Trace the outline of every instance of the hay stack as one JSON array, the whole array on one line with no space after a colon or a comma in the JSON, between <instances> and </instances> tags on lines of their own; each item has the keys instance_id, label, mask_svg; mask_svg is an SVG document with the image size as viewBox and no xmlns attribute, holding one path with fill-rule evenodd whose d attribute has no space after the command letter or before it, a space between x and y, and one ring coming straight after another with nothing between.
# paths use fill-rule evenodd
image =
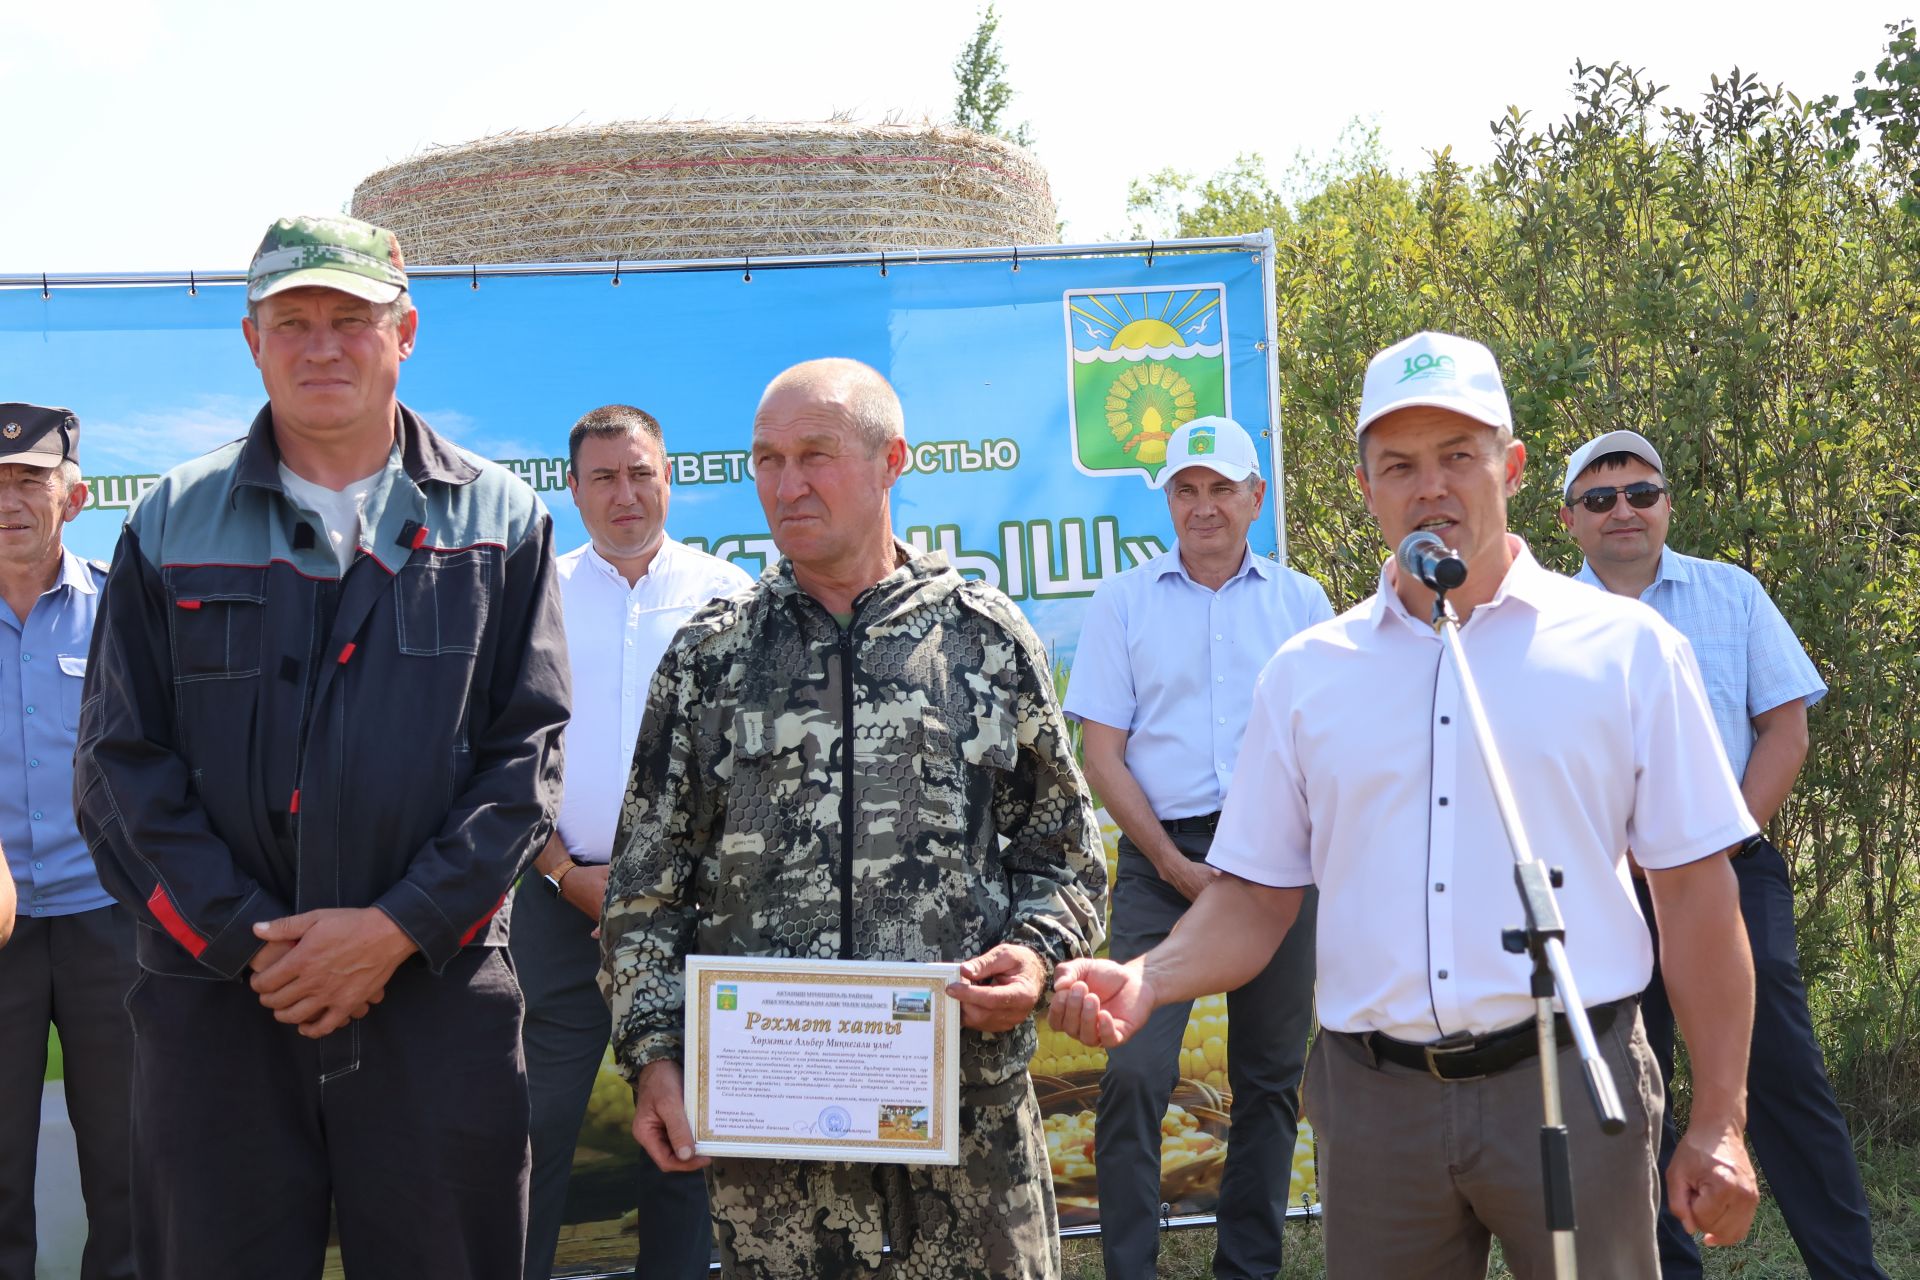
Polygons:
<instances>
[{"instance_id":1,"label":"hay stack","mask_svg":"<svg viewBox=\"0 0 1920 1280\"><path fill-rule=\"evenodd\" d=\"M678 259L1049 243L1055 239L1055 211L1044 169L1017 146L971 131L929 124L897 125L646 122L499 135L464 145L435 149L370 175L354 190L352 213L397 232L411 262L426 264Z\"/></svg>"}]
</instances>

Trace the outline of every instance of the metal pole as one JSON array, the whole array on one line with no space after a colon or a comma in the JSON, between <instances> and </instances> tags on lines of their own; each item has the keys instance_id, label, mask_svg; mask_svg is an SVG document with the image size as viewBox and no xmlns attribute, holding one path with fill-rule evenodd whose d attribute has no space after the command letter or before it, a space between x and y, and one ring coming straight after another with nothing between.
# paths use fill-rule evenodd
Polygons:
<instances>
[{"instance_id":1,"label":"metal pole","mask_svg":"<svg viewBox=\"0 0 1920 1280\"><path fill-rule=\"evenodd\" d=\"M475 264L409 266L408 276L418 279L447 278L474 279L537 276L580 276L691 272L802 269L855 266L899 268L948 262L984 262L1117 256L1236 250L1256 252L1271 245L1270 233L1249 236L1196 238L1180 240L940 249L906 249L833 254L796 254L713 259L609 260L586 262ZM128 273L0 273L0 289L120 286L177 286L244 283L247 273L243 270Z\"/></svg>"},{"instance_id":2,"label":"metal pole","mask_svg":"<svg viewBox=\"0 0 1920 1280\"><path fill-rule=\"evenodd\" d=\"M1444 591L1437 592L1432 621L1451 659L1498 811L1513 854L1517 884L1528 921L1519 949L1531 952L1535 962L1532 986L1541 1077L1543 1123L1541 1139L1546 1218L1553 1239L1556 1275L1562 1280L1576 1280L1575 1221L1569 1140L1561 1104L1553 998L1557 986L1572 1035L1582 1057L1588 1091L1605 1134L1617 1134L1625 1128L1625 1118L1611 1075L1600 1055L1563 945L1563 930L1552 890L1558 878L1534 857L1477 687L1459 639L1459 620ZM1509 950L1515 949L1511 930L1503 939Z\"/></svg>"},{"instance_id":3,"label":"metal pole","mask_svg":"<svg viewBox=\"0 0 1920 1280\"><path fill-rule=\"evenodd\" d=\"M1289 561L1288 538L1285 514L1284 457L1277 357L1277 315L1275 243L1271 228L1261 232L1262 246L1256 257L1263 267L1264 339L1269 410L1270 450L1274 525L1276 533L1276 556L1279 563L1286 565Z\"/></svg>"}]
</instances>

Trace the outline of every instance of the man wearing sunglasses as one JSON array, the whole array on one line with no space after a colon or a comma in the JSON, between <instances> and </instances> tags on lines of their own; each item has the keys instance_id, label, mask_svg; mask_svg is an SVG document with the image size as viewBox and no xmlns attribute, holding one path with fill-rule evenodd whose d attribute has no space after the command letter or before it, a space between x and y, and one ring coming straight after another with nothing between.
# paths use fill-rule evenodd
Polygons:
<instances>
[{"instance_id":1,"label":"man wearing sunglasses","mask_svg":"<svg viewBox=\"0 0 1920 1280\"><path fill-rule=\"evenodd\" d=\"M1660 455L1646 437L1618 429L1590 440L1569 458L1559 519L1586 556L1578 578L1648 604L1689 638L1702 671L1716 725L1748 808L1763 826L1773 817L1793 785L1808 750L1807 711L1827 690L1785 619L1753 576L1738 566L1686 556L1665 546L1672 505ZM1808 1270L1817 1277L1886 1277L1874 1261L1867 1205L1849 1134L1828 1083L1796 956L1793 889L1783 857L1762 833L1739 846L1732 856L1757 979L1754 1039L1748 1074L1748 1133ZM1673 1069L1674 1019L1658 964L1642 1004L1649 1037L1669 1084ZM1690 1280L1703 1274L1697 1245L1670 1213L1662 1213L1659 1232L1663 1280ZM1675 1133L1669 1109L1662 1142L1662 1169L1673 1151ZM1644 878L1635 881L1650 927L1655 917Z\"/></svg>"}]
</instances>

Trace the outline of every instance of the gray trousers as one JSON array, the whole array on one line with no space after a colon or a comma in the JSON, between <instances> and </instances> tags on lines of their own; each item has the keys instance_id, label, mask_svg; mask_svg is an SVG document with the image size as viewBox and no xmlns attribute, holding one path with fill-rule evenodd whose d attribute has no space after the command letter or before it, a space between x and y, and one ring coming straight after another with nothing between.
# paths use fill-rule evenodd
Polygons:
<instances>
[{"instance_id":1,"label":"gray trousers","mask_svg":"<svg viewBox=\"0 0 1920 1280\"><path fill-rule=\"evenodd\" d=\"M1541 1090L1537 1058L1477 1081L1445 1082L1422 1071L1377 1061L1358 1039L1322 1030L1308 1064L1304 1095L1316 1132L1328 1280L1366 1280L1402 1276L1436 1280L1485 1280L1492 1236L1498 1236L1515 1280L1550 1280L1554 1273L1551 1237L1546 1228L1540 1152ZM1570 1046L1558 1055L1563 1110L1572 1148L1578 1270L1582 1280L1652 1280L1659 1272L1655 1235L1656 1205L1663 1197L1655 1164L1664 1099L1659 1073L1636 1009L1597 1037L1627 1115L1624 1134L1604 1136L1586 1095L1578 1052Z\"/></svg>"},{"instance_id":2,"label":"gray trousers","mask_svg":"<svg viewBox=\"0 0 1920 1280\"><path fill-rule=\"evenodd\" d=\"M569 1175L588 1099L611 1032L611 1016L595 980L600 964L600 943L591 937L593 922L567 902L554 897L540 876L524 876L514 902L510 945L526 1004L522 1033L531 1106L531 1165L525 1280L548 1280L565 1214ZM635 1203L639 1213L636 1275L643 1280L679 1280L708 1274L714 1237L703 1173L662 1173L636 1145Z\"/></svg>"},{"instance_id":3,"label":"gray trousers","mask_svg":"<svg viewBox=\"0 0 1920 1280\"><path fill-rule=\"evenodd\" d=\"M1311 1023L1315 948L1315 894L1310 890L1297 921L1266 970L1228 997L1228 1074L1232 1095L1230 1140L1219 1200L1214 1276L1227 1280L1269 1280L1278 1273L1299 1112L1298 1090ZM1138 1280L1155 1276L1159 1243L1161 1122L1177 1078L1179 1053L1191 1003L1161 1007L1128 1042L1109 1052L1096 1115L1095 1158L1105 1275L1112 1280ZM1132 842L1122 837L1113 898L1110 953L1115 961L1127 961L1165 940L1190 903L1162 879ZM1203 856L1213 837L1184 833L1171 838L1189 856Z\"/></svg>"},{"instance_id":4,"label":"gray trousers","mask_svg":"<svg viewBox=\"0 0 1920 1280\"><path fill-rule=\"evenodd\" d=\"M49 1025L58 1028L63 1051L65 1100L74 1131L89 1233L82 1257L82 1280L108 1280L133 1276L129 1198L131 1029L123 1002L138 970L133 955L133 922L118 904L70 915L46 917L19 916L11 943L0 949L0 1280L31 1280L35 1273L36 1233L34 1186Z\"/></svg>"}]
</instances>

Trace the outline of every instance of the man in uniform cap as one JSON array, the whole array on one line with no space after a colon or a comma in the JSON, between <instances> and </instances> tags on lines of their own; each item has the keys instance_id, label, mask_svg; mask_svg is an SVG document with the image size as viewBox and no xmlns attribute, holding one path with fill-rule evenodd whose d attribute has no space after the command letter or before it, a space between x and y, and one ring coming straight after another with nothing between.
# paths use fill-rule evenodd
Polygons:
<instances>
[{"instance_id":1,"label":"man in uniform cap","mask_svg":"<svg viewBox=\"0 0 1920 1280\"><path fill-rule=\"evenodd\" d=\"M1541 1076L1527 956L1506 953L1501 939L1520 914L1512 859L1452 660L1429 621L1435 593L1387 559L1372 598L1287 640L1262 674L1210 863L1221 871L1165 944L1128 964L1076 960L1058 968L1052 1023L1090 1043L1113 1044L1135 1033L1156 1006L1240 985L1260 970L1293 923L1308 886L1319 887L1316 1003L1323 1029L1308 1060L1304 1095L1320 1141L1327 1269L1333 1280L1404 1276L1483 1280L1494 1235L1519 1280L1554 1274L1540 1161ZM1638 852L1664 923L1662 961L1695 1057L1695 1106L1666 1179L1667 1200L1684 1223L1722 1244L1744 1237L1758 1196L1742 1137L1753 983L1733 876L1721 854L1756 830L1717 744L1700 677L1684 638L1643 606L1602 596L1542 568L1507 527L1507 505L1526 463L1493 353L1463 337L1423 332L1378 354L1368 367L1356 430L1359 486L1389 548L1416 530L1433 531L1466 562L1467 580L1448 597L1463 620L1460 636L1532 844L1564 869L1565 948L1628 1118L1625 1134L1604 1136L1583 1091L1581 1065L1563 1022L1556 1029L1583 1275L1653 1276L1661 1089L1635 1004L1652 968L1652 947L1629 882L1627 847Z\"/></svg>"},{"instance_id":2,"label":"man in uniform cap","mask_svg":"<svg viewBox=\"0 0 1920 1280\"><path fill-rule=\"evenodd\" d=\"M525 1233L528 1101L520 1044L521 999L506 953L505 893L551 830L569 683L548 516L524 482L447 442L395 397L400 364L412 353L418 323L395 237L357 219L285 218L269 229L249 272L245 336L269 398L244 439L170 471L131 511L109 577L81 729L80 820L108 888L136 915L143 978L128 1001L136 1036L133 1111L136 1258L145 1279L316 1275L333 1216L349 1274L519 1280Z\"/></svg>"},{"instance_id":3,"label":"man in uniform cap","mask_svg":"<svg viewBox=\"0 0 1920 1280\"><path fill-rule=\"evenodd\" d=\"M81 696L105 567L63 547L63 531L85 505L88 491L78 468L79 422L66 408L0 403L0 643L0 840L6 850L17 906L4 909L18 933L0 959L0 1134L0 1277L35 1274L35 1159L50 1027L57 1028L64 1059L64 1098L74 1134L88 1216L88 1238L82 1257L82 1280L133 1275L129 1220L128 1089L133 1038L121 1003L136 974L132 920L104 889L75 823L72 779Z\"/></svg>"},{"instance_id":4,"label":"man in uniform cap","mask_svg":"<svg viewBox=\"0 0 1920 1280\"><path fill-rule=\"evenodd\" d=\"M1754 575L1737 565L1685 555L1665 545L1673 501L1659 452L1647 438L1632 430L1614 430L1592 438L1568 459L1560 520L1584 552L1578 579L1648 604L1689 639L1699 662L1723 747L1753 817L1770 822L1792 788L1808 750L1808 709L1828 690L1786 620ZM1869 1208L1848 1128L1828 1081L1799 966L1793 885L1785 860L1764 833L1755 833L1731 855L1756 976L1753 1046L1748 1068L1749 1136L1773 1195L1810 1274L1842 1280L1887 1280L1874 1258ZM1658 964L1643 1001L1650 1042L1668 1082L1674 1069L1674 1014ZM1698 1280L1703 1267L1696 1243L1671 1213L1662 1213L1659 1232L1663 1280ZM1662 1134L1662 1166L1670 1160L1678 1134L1669 1114ZM1647 880L1635 880L1644 909L1653 918Z\"/></svg>"},{"instance_id":5,"label":"man in uniform cap","mask_svg":"<svg viewBox=\"0 0 1920 1280\"><path fill-rule=\"evenodd\" d=\"M1203 416L1175 430L1155 486L1165 491L1176 549L1101 584L1087 610L1063 708L1082 723L1086 775L1121 830L1112 911L1110 954L1123 963L1161 943L1217 872L1205 862L1231 780L1257 674L1291 634L1333 615L1324 591L1314 580L1254 553L1247 538L1267 492L1251 434L1228 418ZM1311 1022L1314 941L1310 903L1283 945L1257 977L1228 995L1232 1131L1216 1214L1219 1226L1214 1274L1229 1280L1278 1274L1298 1117L1298 1088ZM1095 1152L1106 1276L1116 1280L1155 1275L1160 1217L1162 1122L1176 1078L1190 1001L1156 1010L1143 1032L1109 1052L1097 1109Z\"/></svg>"}]
</instances>

